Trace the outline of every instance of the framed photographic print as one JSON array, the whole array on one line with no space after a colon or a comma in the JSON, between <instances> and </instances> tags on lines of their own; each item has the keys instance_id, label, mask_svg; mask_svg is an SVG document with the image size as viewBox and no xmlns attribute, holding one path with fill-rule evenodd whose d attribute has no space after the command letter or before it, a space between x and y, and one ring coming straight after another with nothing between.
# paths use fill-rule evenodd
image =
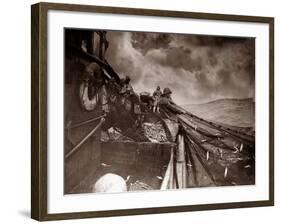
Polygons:
<instances>
[{"instance_id":1,"label":"framed photographic print","mask_svg":"<svg viewBox=\"0 0 281 224\"><path fill-rule=\"evenodd\" d=\"M272 206L274 202L274 19L269 17L229 15L187 12L48 3L32 4L32 208L31 217L40 221L51 220L145 214L265 206Z\"/></svg>"}]
</instances>

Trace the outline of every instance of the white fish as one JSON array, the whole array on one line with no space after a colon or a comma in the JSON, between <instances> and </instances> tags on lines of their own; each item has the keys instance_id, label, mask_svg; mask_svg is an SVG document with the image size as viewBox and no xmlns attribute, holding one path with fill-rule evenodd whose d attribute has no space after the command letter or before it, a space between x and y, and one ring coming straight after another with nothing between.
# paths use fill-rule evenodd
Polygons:
<instances>
[{"instance_id":1,"label":"white fish","mask_svg":"<svg viewBox=\"0 0 281 224\"><path fill-rule=\"evenodd\" d=\"M206 159L208 162L209 158L209 151L207 151L206 154Z\"/></svg>"},{"instance_id":2,"label":"white fish","mask_svg":"<svg viewBox=\"0 0 281 224\"><path fill-rule=\"evenodd\" d=\"M160 143L155 139L149 138L150 142L155 143Z\"/></svg>"},{"instance_id":3,"label":"white fish","mask_svg":"<svg viewBox=\"0 0 281 224\"><path fill-rule=\"evenodd\" d=\"M159 176L156 176L156 178L160 179L158 180L163 180L163 177Z\"/></svg>"},{"instance_id":4,"label":"white fish","mask_svg":"<svg viewBox=\"0 0 281 224\"><path fill-rule=\"evenodd\" d=\"M243 148L243 142L240 146L240 147L239 151L242 152Z\"/></svg>"},{"instance_id":5,"label":"white fish","mask_svg":"<svg viewBox=\"0 0 281 224\"><path fill-rule=\"evenodd\" d=\"M224 173L224 178L226 178L228 173L228 167L226 165Z\"/></svg>"},{"instance_id":6,"label":"white fish","mask_svg":"<svg viewBox=\"0 0 281 224\"><path fill-rule=\"evenodd\" d=\"M106 163L101 163L101 166L106 167L110 167L112 165L104 164Z\"/></svg>"}]
</instances>

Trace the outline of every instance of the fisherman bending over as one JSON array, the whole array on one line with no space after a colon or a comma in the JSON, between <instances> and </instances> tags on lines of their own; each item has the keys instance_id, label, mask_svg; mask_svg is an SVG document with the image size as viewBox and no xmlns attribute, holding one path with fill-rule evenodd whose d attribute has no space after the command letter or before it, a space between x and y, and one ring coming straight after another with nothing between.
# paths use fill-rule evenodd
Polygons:
<instances>
[{"instance_id":1,"label":"fisherman bending over","mask_svg":"<svg viewBox=\"0 0 281 224\"><path fill-rule=\"evenodd\" d=\"M161 97L161 103L165 104L169 104L170 103L174 104L174 103L171 97L172 92L167 86L165 89L164 87L163 93Z\"/></svg>"}]
</instances>

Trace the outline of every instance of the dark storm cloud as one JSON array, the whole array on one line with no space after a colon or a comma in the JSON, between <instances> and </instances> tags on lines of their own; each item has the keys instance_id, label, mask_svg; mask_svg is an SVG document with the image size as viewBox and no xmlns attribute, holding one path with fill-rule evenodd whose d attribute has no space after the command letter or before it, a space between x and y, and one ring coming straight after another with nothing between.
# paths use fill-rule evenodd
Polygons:
<instances>
[{"instance_id":1,"label":"dark storm cloud","mask_svg":"<svg viewBox=\"0 0 281 224\"><path fill-rule=\"evenodd\" d=\"M170 43L171 39L171 35L163 33L146 33L136 32L132 32L131 40L132 44L133 47L139 50L142 54L146 54L150 49L153 49L166 48L169 43Z\"/></svg>"},{"instance_id":2,"label":"dark storm cloud","mask_svg":"<svg viewBox=\"0 0 281 224\"><path fill-rule=\"evenodd\" d=\"M197 71L202 69L202 60L200 57L194 58L192 58L191 54L191 50L187 48L185 49L181 47L177 48L173 47L170 47L166 48L162 48L161 51L163 55L164 53L164 57L159 57L159 55L152 53L156 51L149 51L146 55L146 57L157 63L161 64L163 66L169 66L175 69L179 69L180 68L184 69L188 71Z\"/></svg>"},{"instance_id":3,"label":"dark storm cloud","mask_svg":"<svg viewBox=\"0 0 281 224\"><path fill-rule=\"evenodd\" d=\"M107 37L109 41L109 47L106 56L109 62L113 67L121 76L130 75L135 90L138 92L145 91L153 91L159 84L162 88L169 87L173 90L173 97L176 102L180 104L204 102L221 98L243 98L254 97L255 84L254 67L254 39L245 38L212 37L208 36L149 33L132 32L107 32Z\"/></svg>"}]
</instances>

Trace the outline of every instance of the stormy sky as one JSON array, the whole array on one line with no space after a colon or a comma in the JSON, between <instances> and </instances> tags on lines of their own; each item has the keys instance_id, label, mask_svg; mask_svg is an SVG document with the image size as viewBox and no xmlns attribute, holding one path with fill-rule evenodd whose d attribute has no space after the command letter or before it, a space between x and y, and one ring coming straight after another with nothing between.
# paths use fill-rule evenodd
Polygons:
<instances>
[{"instance_id":1,"label":"stormy sky","mask_svg":"<svg viewBox=\"0 0 281 224\"><path fill-rule=\"evenodd\" d=\"M208 102L213 100L225 98L250 98L254 97L255 88L254 39L250 38L217 37L211 36L188 35L176 34L133 32L123 32L111 31L107 33L109 45L106 55L108 61L120 76L128 75L131 79L132 86L137 93L144 91L148 91L152 93L159 84L162 90L167 86L173 91L172 98L178 105Z\"/></svg>"}]
</instances>

